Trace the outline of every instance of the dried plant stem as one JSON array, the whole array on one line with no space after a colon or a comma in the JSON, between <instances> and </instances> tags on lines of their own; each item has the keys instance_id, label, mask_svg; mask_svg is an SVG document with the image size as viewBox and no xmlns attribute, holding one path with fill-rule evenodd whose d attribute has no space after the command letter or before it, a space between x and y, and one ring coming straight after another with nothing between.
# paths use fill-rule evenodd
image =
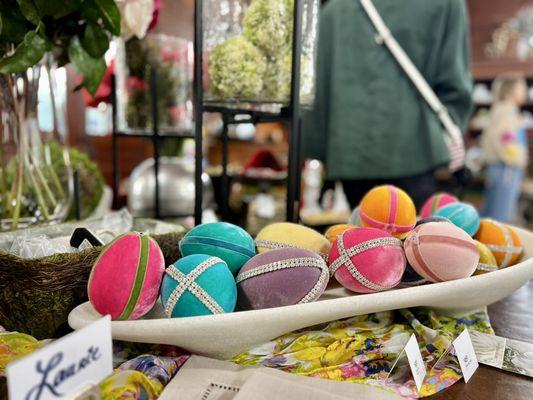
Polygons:
<instances>
[{"instance_id":1,"label":"dried plant stem","mask_svg":"<svg viewBox=\"0 0 533 400\"><path fill-rule=\"evenodd\" d=\"M41 191L37 180L34 174L34 170L38 169L31 165L26 158L26 165L27 173L30 178L31 184L35 192L38 205L44 220L47 221L49 220L49 213L43 196Z\"/></svg>"},{"instance_id":2,"label":"dried plant stem","mask_svg":"<svg viewBox=\"0 0 533 400\"><path fill-rule=\"evenodd\" d=\"M30 173L33 175L31 171L36 171L37 180L42 186L46 196L51 204L54 210L57 205L57 201L48 184L40 168L36 164L29 148L28 151L29 163L31 168ZM40 195L40 193L37 194Z\"/></svg>"}]
</instances>

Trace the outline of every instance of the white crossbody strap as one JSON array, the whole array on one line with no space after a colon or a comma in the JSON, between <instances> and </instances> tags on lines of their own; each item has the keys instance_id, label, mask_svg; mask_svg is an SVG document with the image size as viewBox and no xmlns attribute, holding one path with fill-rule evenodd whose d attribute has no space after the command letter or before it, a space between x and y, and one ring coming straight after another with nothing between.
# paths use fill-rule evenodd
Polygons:
<instances>
[{"instance_id":1,"label":"white crossbody strap","mask_svg":"<svg viewBox=\"0 0 533 400\"><path fill-rule=\"evenodd\" d=\"M463 137L461 131L451 118L446 107L442 103L420 72L396 40L384 22L371 0L359 0L362 6L375 28L378 34L376 41L380 44L385 44L393 56L433 111L436 113L443 126L446 133L445 140L451 153L451 160L450 167L452 170L460 168L464 162L464 146Z\"/></svg>"}]
</instances>

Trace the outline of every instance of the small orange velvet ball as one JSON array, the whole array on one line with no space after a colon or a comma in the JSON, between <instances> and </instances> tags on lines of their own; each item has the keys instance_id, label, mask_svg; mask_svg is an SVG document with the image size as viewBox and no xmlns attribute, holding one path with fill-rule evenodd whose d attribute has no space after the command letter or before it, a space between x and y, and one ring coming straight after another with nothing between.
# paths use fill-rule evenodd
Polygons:
<instances>
[{"instance_id":1,"label":"small orange velvet ball","mask_svg":"<svg viewBox=\"0 0 533 400\"><path fill-rule=\"evenodd\" d=\"M387 231L394 236L403 240L414 228L416 223L416 209L412 200L406 192L392 185L384 185L376 187L368 192L363 198L360 204L360 218L364 227L371 227Z\"/></svg>"},{"instance_id":2,"label":"small orange velvet ball","mask_svg":"<svg viewBox=\"0 0 533 400\"><path fill-rule=\"evenodd\" d=\"M523 250L521 240L517 233L510 226L493 220L486 219L481 221L479 229L474 238L487 246L492 252L498 264L499 268L504 268L516 264L519 260Z\"/></svg>"}]
</instances>

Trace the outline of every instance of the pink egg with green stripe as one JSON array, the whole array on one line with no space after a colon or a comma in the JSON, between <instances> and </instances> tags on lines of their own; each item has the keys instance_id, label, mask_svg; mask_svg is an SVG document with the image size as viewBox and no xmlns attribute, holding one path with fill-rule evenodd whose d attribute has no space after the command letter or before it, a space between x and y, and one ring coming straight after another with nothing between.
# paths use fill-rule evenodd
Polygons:
<instances>
[{"instance_id":1,"label":"pink egg with green stripe","mask_svg":"<svg viewBox=\"0 0 533 400\"><path fill-rule=\"evenodd\" d=\"M103 315L109 314L113 320L127 320L138 319L151 310L158 298L165 267L164 257L161 250L156 242L148 236L137 233L129 233L120 236L104 247L93 267L88 282L88 297L95 310Z\"/></svg>"},{"instance_id":2,"label":"pink egg with green stripe","mask_svg":"<svg viewBox=\"0 0 533 400\"><path fill-rule=\"evenodd\" d=\"M406 239L404 243L405 254L410 265L422 277L432 282L439 282L459 279L471 276L476 269L480 258L480 254L475 242L464 230L450 223L430 222L417 227Z\"/></svg>"},{"instance_id":3,"label":"pink egg with green stripe","mask_svg":"<svg viewBox=\"0 0 533 400\"><path fill-rule=\"evenodd\" d=\"M414 229L416 222L416 211L414 203L407 193L397 187L390 185L383 185L374 188L367 193L363 198L360 204L359 216L363 226L379 229L388 232L394 236L401 239L405 238L410 231Z\"/></svg>"},{"instance_id":4,"label":"pink egg with green stripe","mask_svg":"<svg viewBox=\"0 0 533 400\"><path fill-rule=\"evenodd\" d=\"M438 193L433 195L425 201L420 213L420 218L426 218L430 217L440 209L440 208L449 204L459 202L458 198L451 194L447 193Z\"/></svg>"}]
</instances>

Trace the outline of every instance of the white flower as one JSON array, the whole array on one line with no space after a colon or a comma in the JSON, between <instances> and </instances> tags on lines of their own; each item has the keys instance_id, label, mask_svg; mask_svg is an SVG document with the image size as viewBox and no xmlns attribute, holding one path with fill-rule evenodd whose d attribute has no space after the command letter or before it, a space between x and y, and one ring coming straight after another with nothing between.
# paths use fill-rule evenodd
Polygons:
<instances>
[{"instance_id":1,"label":"white flower","mask_svg":"<svg viewBox=\"0 0 533 400\"><path fill-rule=\"evenodd\" d=\"M145 36L148 28L152 20L154 7L154 0L118 0L117 4L120 10L121 16L121 37L125 40L127 40L134 36L141 39Z\"/></svg>"}]
</instances>

